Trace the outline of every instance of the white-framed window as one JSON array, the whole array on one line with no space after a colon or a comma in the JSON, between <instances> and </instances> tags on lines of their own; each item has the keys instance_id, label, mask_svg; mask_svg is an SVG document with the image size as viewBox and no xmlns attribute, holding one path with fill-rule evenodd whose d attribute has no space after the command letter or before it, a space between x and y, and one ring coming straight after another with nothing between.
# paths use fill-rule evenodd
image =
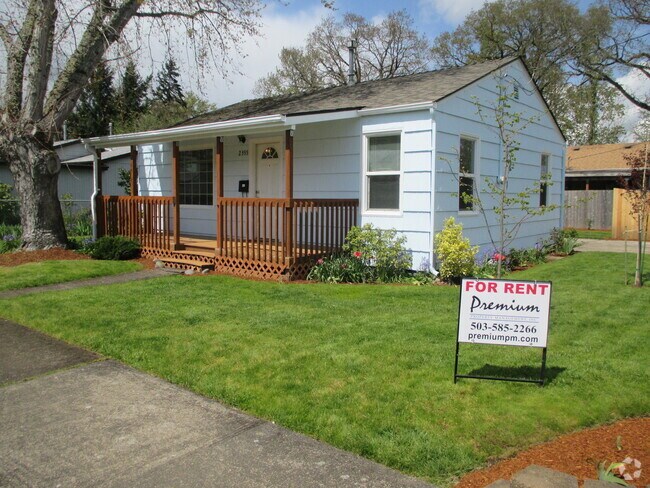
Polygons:
<instances>
[{"instance_id":1,"label":"white-framed window","mask_svg":"<svg viewBox=\"0 0 650 488\"><path fill-rule=\"evenodd\" d=\"M477 176L476 154L477 150L477 140L466 136L460 136L459 159L459 189L458 193L459 201L459 211L465 211L469 212L474 211L474 202L473 197L475 196Z\"/></svg>"},{"instance_id":2,"label":"white-framed window","mask_svg":"<svg viewBox=\"0 0 650 488\"><path fill-rule=\"evenodd\" d=\"M365 163L366 175L366 193L365 206L368 211L398 211L400 207L401 151L401 134L388 134L366 135L366 159Z\"/></svg>"},{"instance_id":3,"label":"white-framed window","mask_svg":"<svg viewBox=\"0 0 650 488\"><path fill-rule=\"evenodd\" d=\"M212 149L200 149L196 150L182 150L179 154L179 203L185 205L213 205L214 174L213 169L213 153Z\"/></svg>"},{"instance_id":4,"label":"white-framed window","mask_svg":"<svg viewBox=\"0 0 650 488\"><path fill-rule=\"evenodd\" d=\"M541 154L540 173L540 184L539 203L540 207L546 206L548 197L548 188L549 164L550 156L547 154Z\"/></svg>"}]
</instances>

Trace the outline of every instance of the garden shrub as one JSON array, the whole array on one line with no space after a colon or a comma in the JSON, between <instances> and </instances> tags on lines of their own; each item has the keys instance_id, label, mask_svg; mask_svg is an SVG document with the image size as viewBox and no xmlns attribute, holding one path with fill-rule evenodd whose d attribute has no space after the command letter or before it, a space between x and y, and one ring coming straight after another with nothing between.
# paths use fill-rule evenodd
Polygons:
<instances>
[{"instance_id":1,"label":"garden shrub","mask_svg":"<svg viewBox=\"0 0 650 488\"><path fill-rule=\"evenodd\" d=\"M15 225L20 223L19 210L19 205L17 201L15 201L15 196L12 192L12 186L4 183L0 183L0 224L9 225Z\"/></svg>"},{"instance_id":2,"label":"garden shrub","mask_svg":"<svg viewBox=\"0 0 650 488\"><path fill-rule=\"evenodd\" d=\"M329 257L319 259L308 275L308 279L328 283L364 283L373 281L373 270L359 257L343 253Z\"/></svg>"},{"instance_id":3,"label":"garden shrub","mask_svg":"<svg viewBox=\"0 0 650 488\"><path fill-rule=\"evenodd\" d=\"M0 224L0 254L1 254L13 251L19 248L22 242L21 236L22 234L22 230L20 225L12 225Z\"/></svg>"},{"instance_id":4,"label":"garden shrub","mask_svg":"<svg viewBox=\"0 0 650 488\"><path fill-rule=\"evenodd\" d=\"M92 218L90 210L87 208L75 209L75 203L72 199L72 195L68 194L64 194L61 198L61 203L65 227L68 237L87 237L91 236L93 231L92 226Z\"/></svg>"},{"instance_id":5,"label":"garden shrub","mask_svg":"<svg viewBox=\"0 0 650 488\"><path fill-rule=\"evenodd\" d=\"M469 239L464 237L462 233L462 224L456 224L454 218L451 217L446 220L442 231L435 236L435 252L440 265L439 267L440 277L443 281L457 283L462 278L473 274L475 266L475 257L478 251L478 246L471 246Z\"/></svg>"},{"instance_id":6,"label":"garden shrub","mask_svg":"<svg viewBox=\"0 0 650 488\"><path fill-rule=\"evenodd\" d=\"M376 228L371 224L367 224L362 227L352 227L349 232L343 245L344 252L361 261L368 267L372 267L373 281L388 282L399 281L408 274L412 264L412 257L403 246L407 239L403 236L399 236L395 229L384 230Z\"/></svg>"},{"instance_id":7,"label":"garden shrub","mask_svg":"<svg viewBox=\"0 0 650 488\"><path fill-rule=\"evenodd\" d=\"M93 242L88 243L84 250L94 259L103 260L122 260L133 259L139 255L140 247L138 242L121 236L104 236Z\"/></svg>"},{"instance_id":8,"label":"garden shrub","mask_svg":"<svg viewBox=\"0 0 650 488\"><path fill-rule=\"evenodd\" d=\"M570 255L574 253L576 248L581 244L578 241L578 233L576 229L570 229L572 228L564 229L554 228L551 233L550 242L549 247L550 247L549 251L555 254L562 255Z\"/></svg>"}]
</instances>

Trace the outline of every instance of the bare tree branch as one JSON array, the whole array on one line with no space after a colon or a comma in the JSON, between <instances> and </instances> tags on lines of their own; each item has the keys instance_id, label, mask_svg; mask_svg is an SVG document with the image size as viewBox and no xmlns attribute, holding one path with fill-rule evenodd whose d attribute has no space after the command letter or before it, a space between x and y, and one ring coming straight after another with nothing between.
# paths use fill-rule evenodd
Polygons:
<instances>
[{"instance_id":1,"label":"bare tree branch","mask_svg":"<svg viewBox=\"0 0 650 488\"><path fill-rule=\"evenodd\" d=\"M23 82L24 70L29 48L31 44L33 31L35 26L38 0L31 0L27 10L25 18L16 38L7 54L7 75L5 83L5 93L4 104L5 110L4 117L8 117L12 119L17 119L22 107Z\"/></svg>"},{"instance_id":2,"label":"bare tree branch","mask_svg":"<svg viewBox=\"0 0 650 488\"><path fill-rule=\"evenodd\" d=\"M43 129L47 131L60 128L67 117L72 110L84 86L95 68L102 59L109 46L116 41L141 4L140 0L127 0L117 8L110 8L108 4L103 1L98 3L90 23L86 29L75 52L70 58L54 85L45 103Z\"/></svg>"},{"instance_id":3,"label":"bare tree branch","mask_svg":"<svg viewBox=\"0 0 650 488\"><path fill-rule=\"evenodd\" d=\"M39 120L42 116L44 100L50 72L54 40L54 31L57 15L55 0L44 0L39 4L29 56L30 60L29 72L27 79L27 90L22 118L29 122Z\"/></svg>"},{"instance_id":4,"label":"bare tree branch","mask_svg":"<svg viewBox=\"0 0 650 488\"><path fill-rule=\"evenodd\" d=\"M0 39L3 43L7 51L10 51L13 44L13 41L9 32L7 28L4 24L0 24Z\"/></svg>"}]
</instances>

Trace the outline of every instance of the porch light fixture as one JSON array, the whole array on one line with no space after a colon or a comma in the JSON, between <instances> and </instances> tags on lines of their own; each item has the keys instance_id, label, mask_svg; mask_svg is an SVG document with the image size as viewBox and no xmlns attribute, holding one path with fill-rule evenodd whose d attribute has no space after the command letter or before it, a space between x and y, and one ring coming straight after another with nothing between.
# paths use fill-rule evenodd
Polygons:
<instances>
[{"instance_id":1,"label":"porch light fixture","mask_svg":"<svg viewBox=\"0 0 650 488\"><path fill-rule=\"evenodd\" d=\"M246 136L244 135L238 135L237 137L240 143L245 144L246 142Z\"/></svg>"}]
</instances>

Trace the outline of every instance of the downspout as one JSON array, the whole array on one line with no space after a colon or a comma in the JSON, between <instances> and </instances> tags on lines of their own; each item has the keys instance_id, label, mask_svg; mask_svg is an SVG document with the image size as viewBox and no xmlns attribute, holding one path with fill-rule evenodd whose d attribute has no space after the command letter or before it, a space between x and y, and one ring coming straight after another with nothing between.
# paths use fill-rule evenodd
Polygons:
<instances>
[{"instance_id":1,"label":"downspout","mask_svg":"<svg viewBox=\"0 0 650 488\"><path fill-rule=\"evenodd\" d=\"M93 155L93 186L94 190L91 199L91 209L93 228L93 238L97 240L98 234L98 220L97 211L96 200L99 194L99 177L100 163L97 150L94 147L86 145L87 148L92 149Z\"/></svg>"},{"instance_id":2,"label":"downspout","mask_svg":"<svg viewBox=\"0 0 650 488\"><path fill-rule=\"evenodd\" d=\"M434 266L434 255L435 233L435 203L436 197L435 182L435 178L437 166L437 160L436 156L437 152L436 141L436 136L437 126L435 118L435 110L438 106L434 103L430 109L432 135L431 136L431 160L430 183L430 195L431 199L430 206L430 228L429 251L429 256L430 270L436 277L439 273Z\"/></svg>"},{"instance_id":3,"label":"downspout","mask_svg":"<svg viewBox=\"0 0 650 488\"><path fill-rule=\"evenodd\" d=\"M560 181L560 223L559 227L560 229L564 228L564 179L566 176L566 155L567 147L569 147L569 144L566 140L564 143L564 147L562 150L562 170L561 172L562 178Z\"/></svg>"}]
</instances>

